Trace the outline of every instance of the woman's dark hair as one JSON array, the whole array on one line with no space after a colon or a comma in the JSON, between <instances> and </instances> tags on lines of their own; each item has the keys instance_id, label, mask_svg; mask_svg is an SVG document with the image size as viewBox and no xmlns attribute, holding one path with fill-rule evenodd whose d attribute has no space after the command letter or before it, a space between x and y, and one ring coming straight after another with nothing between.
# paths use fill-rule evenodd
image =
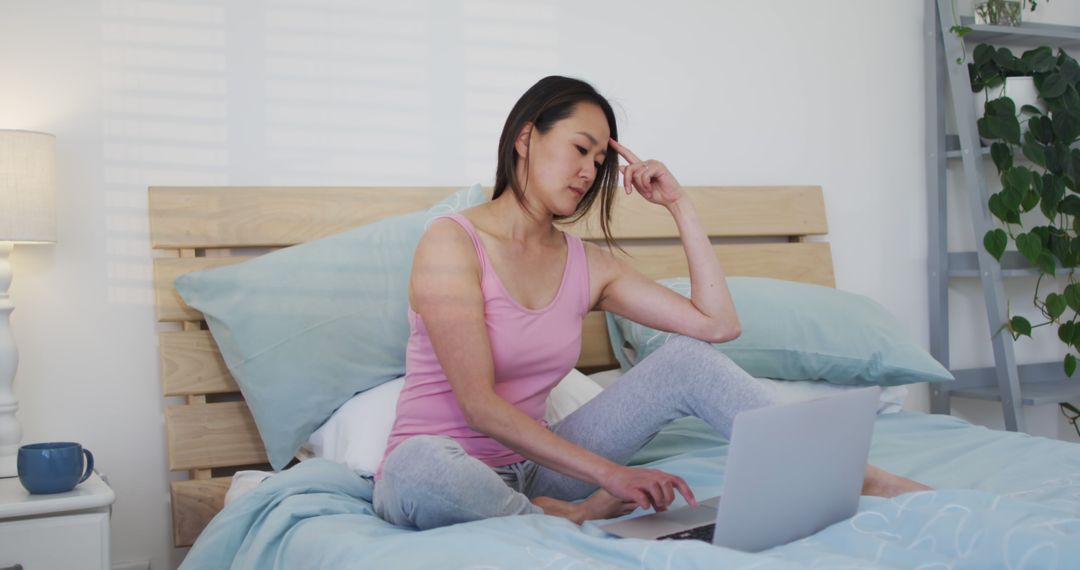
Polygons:
<instances>
[{"instance_id":1,"label":"woman's dark hair","mask_svg":"<svg viewBox=\"0 0 1080 570\"><path fill-rule=\"evenodd\" d=\"M559 76L548 76L539 81L525 92L513 107L506 121L499 141L498 160L493 199L497 198L509 188L520 204L525 203L525 189L516 174L516 165L518 158L515 148L515 140L528 122L541 134L547 133L558 122L570 116L577 104L585 102L596 104L603 112L607 120L611 137L618 140L616 122L610 103L589 84L577 79ZM618 154L610 145L603 163L590 187L579 202L576 211L569 216L555 216L556 220L572 223L577 221L587 213L599 194L601 211L600 220L602 232L609 247L614 244L610 229L611 210L618 179ZM526 161L526 178L528 165Z\"/></svg>"}]
</instances>

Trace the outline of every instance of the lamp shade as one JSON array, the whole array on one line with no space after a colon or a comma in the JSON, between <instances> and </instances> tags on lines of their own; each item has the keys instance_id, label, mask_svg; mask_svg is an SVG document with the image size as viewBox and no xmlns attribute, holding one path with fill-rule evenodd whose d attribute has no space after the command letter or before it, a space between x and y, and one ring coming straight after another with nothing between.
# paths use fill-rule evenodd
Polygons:
<instances>
[{"instance_id":1,"label":"lamp shade","mask_svg":"<svg viewBox=\"0 0 1080 570\"><path fill-rule=\"evenodd\" d=\"M56 182L55 167L55 136L44 133L16 130L0 130L0 241L23 242L56 242L54 199Z\"/></svg>"}]
</instances>

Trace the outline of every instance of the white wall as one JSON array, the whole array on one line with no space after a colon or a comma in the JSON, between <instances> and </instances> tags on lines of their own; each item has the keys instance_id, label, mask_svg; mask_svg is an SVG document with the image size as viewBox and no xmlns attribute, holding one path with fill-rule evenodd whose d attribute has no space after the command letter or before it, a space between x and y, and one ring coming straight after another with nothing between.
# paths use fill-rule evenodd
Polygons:
<instances>
[{"instance_id":1,"label":"white wall","mask_svg":"<svg viewBox=\"0 0 1080 570\"><path fill-rule=\"evenodd\" d=\"M925 343L927 331L922 2L917 0L725 2L616 2L276 1L1 0L0 10L0 128L35 129L57 134L59 157L59 242L54 246L18 246L12 260L15 268L13 326L20 345L21 363L16 388L26 441L76 439L94 451L119 496L112 519L114 561L151 560L154 568L172 568L184 553L170 547L167 483L146 212L146 186L175 184L284 185L441 184L492 183L498 132L511 104L542 75L557 73L585 78L613 100L620 120L621 140L640 155L664 160L684 184L821 184L825 192L838 286L879 300ZM955 286L954 319L968 323L954 338L954 365L990 362L978 288ZM1058 0L1040 8L1038 18L1080 26L1080 7ZM1000 424L1000 407L965 403L957 410L975 421ZM1050 407L1028 412L1044 435L1065 433ZM915 390L908 406L925 410L925 391Z\"/></svg>"}]
</instances>

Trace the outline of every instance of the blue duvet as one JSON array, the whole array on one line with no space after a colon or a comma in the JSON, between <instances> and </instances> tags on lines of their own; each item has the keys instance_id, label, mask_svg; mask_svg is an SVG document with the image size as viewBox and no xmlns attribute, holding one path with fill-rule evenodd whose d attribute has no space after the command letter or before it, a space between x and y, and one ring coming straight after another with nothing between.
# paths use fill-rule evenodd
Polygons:
<instances>
[{"instance_id":1,"label":"blue duvet","mask_svg":"<svg viewBox=\"0 0 1080 570\"><path fill-rule=\"evenodd\" d=\"M192 548L181 568L396 568L809 568L1080 568L1080 445L976 427L953 417L903 412L878 417L870 461L884 468L924 481L938 490L887 499L864 497L856 516L799 541L754 555L692 541L659 542L612 539L592 523L579 526L555 517L534 515L485 520L422 532L393 527L374 516L370 503L372 482L334 462L309 460L269 479L217 515ZM719 494L727 443L698 420L688 418L673 423L636 456L635 463L648 464L682 475L701 498Z\"/></svg>"}]
</instances>

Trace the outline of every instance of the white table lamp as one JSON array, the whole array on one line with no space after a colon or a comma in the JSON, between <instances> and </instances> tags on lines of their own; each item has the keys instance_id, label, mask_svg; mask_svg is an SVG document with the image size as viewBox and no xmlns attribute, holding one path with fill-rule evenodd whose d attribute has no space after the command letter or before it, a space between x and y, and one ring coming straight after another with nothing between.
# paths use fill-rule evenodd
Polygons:
<instances>
[{"instance_id":1,"label":"white table lamp","mask_svg":"<svg viewBox=\"0 0 1080 570\"><path fill-rule=\"evenodd\" d=\"M18 360L17 347L11 330L9 317L14 308L8 292L13 274L9 261L9 256L15 243L55 243L56 231L54 204L55 182L55 137L49 134L16 130L0 130L0 477L17 476L16 461L21 438L21 428L16 416L18 405L13 389Z\"/></svg>"}]
</instances>

